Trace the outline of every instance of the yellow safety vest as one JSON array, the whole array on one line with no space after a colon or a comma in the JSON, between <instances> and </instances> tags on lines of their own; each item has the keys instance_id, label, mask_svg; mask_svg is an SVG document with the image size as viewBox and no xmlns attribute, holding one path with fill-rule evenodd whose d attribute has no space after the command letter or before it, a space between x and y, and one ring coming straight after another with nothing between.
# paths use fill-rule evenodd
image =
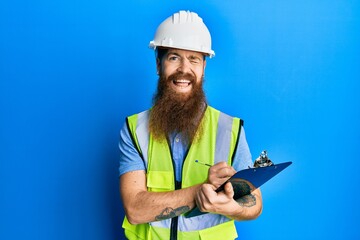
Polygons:
<instances>
[{"instance_id":1,"label":"yellow safety vest","mask_svg":"<svg viewBox=\"0 0 360 240\"><path fill-rule=\"evenodd\" d=\"M195 161L197 159L212 165L218 162L226 160L230 166L239 139L242 121L238 118L231 117L209 106L207 106L203 119L203 133L202 137L191 145L183 164L181 188L185 188L207 181L208 168L200 166ZM127 118L127 125L134 143L145 163L147 171L147 185L148 191L157 192L176 190L173 163L169 147L166 141L159 142L154 140L148 130L148 124L149 110L138 114L133 115ZM202 215L187 219L182 215L178 217L179 224L177 235L177 239L201 240L230 239L235 239L237 234L234 221L222 215L209 213ZM125 230L125 234L128 239L165 240L170 239L170 227L171 219L143 224L133 225L129 223L126 216L122 225ZM191 229L191 231L186 231L186 226L191 224L195 221L199 221L210 225L203 229Z\"/></svg>"}]
</instances>

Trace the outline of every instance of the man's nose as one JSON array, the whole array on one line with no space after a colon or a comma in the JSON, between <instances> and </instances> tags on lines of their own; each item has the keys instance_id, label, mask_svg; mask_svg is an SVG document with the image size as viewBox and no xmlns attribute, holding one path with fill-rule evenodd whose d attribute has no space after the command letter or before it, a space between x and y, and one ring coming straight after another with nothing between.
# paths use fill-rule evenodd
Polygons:
<instances>
[{"instance_id":1,"label":"man's nose","mask_svg":"<svg viewBox=\"0 0 360 240\"><path fill-rule=\"evenodd\" d=\"M182 60L179 66L178 71L180 72L187 73L191 73L191 67L190 62L186 60Z\"/></svg>"}]
</instances>

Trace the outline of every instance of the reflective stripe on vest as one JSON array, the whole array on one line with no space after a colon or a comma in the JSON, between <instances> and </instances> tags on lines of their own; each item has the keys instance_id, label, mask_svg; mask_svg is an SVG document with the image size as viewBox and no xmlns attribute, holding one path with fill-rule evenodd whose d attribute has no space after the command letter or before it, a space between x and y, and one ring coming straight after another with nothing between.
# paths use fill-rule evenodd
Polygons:
<instances>
[{"instance_id":1,"label":"reflective stripe on vest","mask_svg":"<svg viewBox=\"0 0 360 240\"><path fill-rule=\"evenodd\" d=\"M209 168L195 163L196 159L212 165L224 160L229 164L231 164L233 152L235 151L236 145L241 127L240 124L240 119L231 117L208 106L203 117L203 136L192 144L184 161L182 173L182 188L194 185L206 181ZM165 140L162 144L153 140L148 131L149 110L144 112L128 117L128 126L133 139L145 163L147 170L147 185L149 191L167 191L174 190L175 179L170 150ZM181 232L186 232L199 235L202 232L209 232L213 228L219 226L224 226L226 222L231 221L226 217L221 215L210 213L190 218L179 216L178 230ZM148 230L154 235L169 232L171 219L154 222L149 223ZM130 227L126 224L125 228ZM233 233L229 234L233 237Z\"/></svg>"}]
</instances>

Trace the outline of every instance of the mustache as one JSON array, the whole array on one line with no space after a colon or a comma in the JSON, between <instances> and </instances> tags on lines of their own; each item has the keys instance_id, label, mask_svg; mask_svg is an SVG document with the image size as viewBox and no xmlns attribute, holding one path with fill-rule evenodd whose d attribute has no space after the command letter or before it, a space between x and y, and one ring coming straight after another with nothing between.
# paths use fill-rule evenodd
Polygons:
<instances>
[{"instance_id":1,"label":"mustache","mask_svg":"<svg viewBox=\"0 0 360 240\"><path fill-rule=\"evenodd\" d=\"M192 83L190 84L194 84L196 81L195 76L189 73L185 73L185 74L181 72L177 72L177 73L172 74L168 77L168 81L173 81L183 79L189 80Z\"/></svg>"}]
</instances>

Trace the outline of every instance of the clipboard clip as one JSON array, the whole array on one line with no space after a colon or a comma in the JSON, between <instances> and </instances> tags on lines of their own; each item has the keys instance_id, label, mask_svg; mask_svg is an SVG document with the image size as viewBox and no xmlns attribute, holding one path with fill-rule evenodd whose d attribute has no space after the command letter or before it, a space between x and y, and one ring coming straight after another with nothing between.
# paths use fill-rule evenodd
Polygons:
<instances>
[{"instance_id":1,"label":"clipboard clip","mask_svg":"<svg viewBox=\"0 0 360 240\"><path fill-rule=\"evenodd\" d=\"M258 158L255 160L254 164L254 168L262 167L266 167L274 165L274 163L268 158L267 151L265 150L263 150L260 154Z\"/></svg>"},{"instance_id":2,"label":"clipboard clip","mask_svg":"<svg viewBox=\"0 0 360 240\"><path fill-rule=\"evenodd\" d=\"M259 156L254 162L253 168L251 168L249 165L249 169L252 169L255 173L256 169L254 168L260 168L267 167L275 165L269 158L267 154L267 150L263 150L260 154ZM228 180L219 187L216 191L217 192L223 191L224 189L225 184L231 180ZM277 166L274 167L277 168Z\"/></svg>"}]
</instances>

